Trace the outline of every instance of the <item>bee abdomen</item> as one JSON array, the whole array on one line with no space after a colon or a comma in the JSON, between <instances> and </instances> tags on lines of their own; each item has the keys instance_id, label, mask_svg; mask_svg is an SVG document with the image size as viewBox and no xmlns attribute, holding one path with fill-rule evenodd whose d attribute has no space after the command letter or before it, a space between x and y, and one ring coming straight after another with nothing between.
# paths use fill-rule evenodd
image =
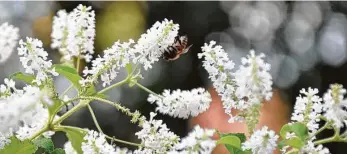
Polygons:
<instances>
[{"instance_id":1,"label":"bee abdomen","mask_svg":"<svg viewBox=\"0 0 347 154\"><path fill-rule=\"evenodd\" d=\"M163 58L166 60L169 60L175 58L177 56L177 52L178 52L177 48L173 47L174 46L169 46L165 51L163 54Z\"/></svg>"}]
</instances>

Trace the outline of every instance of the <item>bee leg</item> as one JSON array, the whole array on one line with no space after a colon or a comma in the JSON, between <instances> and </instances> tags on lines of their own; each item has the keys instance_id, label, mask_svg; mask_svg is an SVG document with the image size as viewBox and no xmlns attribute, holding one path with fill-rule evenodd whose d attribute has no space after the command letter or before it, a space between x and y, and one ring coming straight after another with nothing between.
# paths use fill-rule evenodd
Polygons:
<instances>
[{"instance_id":1,"label":"bee leg","mask_svg":"<svg viewBox=\"0 0 347 154\"><path fill-rule=\"evenodd\" d=\"M176 36L174 42L174 44L179 43L180 46L182 42L181 43L180 36Z\"/></svg>"},{"instance_id":2,"label":"bee leg","mask_svg":"<svg viewBox=\"0 0 347 154\"><path fill-rule=\"evenodd\" d=\"M69 110L68 104L65 104L65 105L66 110L65 108L66 112Z\"/></svg>"}]
</instances>

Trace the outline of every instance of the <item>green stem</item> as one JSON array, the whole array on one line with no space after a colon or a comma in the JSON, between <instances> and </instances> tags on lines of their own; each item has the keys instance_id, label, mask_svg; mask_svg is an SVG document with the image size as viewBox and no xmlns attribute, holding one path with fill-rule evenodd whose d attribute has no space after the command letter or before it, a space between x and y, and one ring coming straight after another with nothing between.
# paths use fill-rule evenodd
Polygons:
<instances>
[{"instance_id":1,"label":"green stem","mask_svg":"<svg viewBox=\"0 0 347 154\"><path fill-rule=\"evenodd\" d=\"M70 116L75 112L79 110L84 107L90 103L90 101L86 100L82 101L80 101L80 103L67 112L62 116L58 119L52 123L52 125L56 125L60 123L64 120Z\"/></svg>"},{"instance_id":2,"label":"green stem","mask_svg":"<svg viewBox=\"0 0 347 154\"><path fill-rule=\"evenodd\" d=\"M78 55L77 60L76 64L77 62L76 66L76 69L79 74L80 62L80 55Z\"/></svg>"},{"instance_id":3,"label":"green stem","mask_svg":"<svg viewBox=\"0 0 347 154\"><path fill-rule=\"evenodd\" d=\"M147 92L154 95L159 97L162 98L164 98L162 96L156 93L145 87L137 82L133 82L135 85Z\"/></svg>"},{"instance_id":4,"label":"green stem","mask_svg":"<svg viewBox=\"0 0 347 154\"><path fill-rule=\"evenodd\" d=\"M71 90L72 87L73 89L73 87L72 83L61 95L62 98L64 95L67 95L65 94Z\"/></svg>"},{"instance_id":5,"label":"green stem","mask_svg":"<svg viewBox=\"0 0 347 154\"><path fill-rule=\"evenodd\" d=\"M29 140L32 140L39 136L43 133L45 132L49 129L49 125L47 125L39 131L34 134L34 135L29 138Z\"/></svg>"},{"instance_id":6,"label":"green stem","mask_svg":"<svg viewBox=\"0 0 347 154\"><path fill-rule=\"evenodd\" d=\"M107 135L105 135L105 137L111 140L121 143L130 145L140 147L142 147L142 145L137 143L134 143L122 140L112 137L111 137Z\"/></svg>"},{"instance_id":7,"label":"green stem","mask_svg":"<svg viewBox=\"0 0 347 154\"><path fill-rule=\"evenodd\" d=\"M347 142L343 140L342 140L339 135L340 131L339 128L334 128L334 132L335 132L333 136L328 138L323 139L315 141L314 144L315 145L316 145L332 142Z\"/></svg>"},{"instance_id":8,"label":"green stem","mask_svg":"<svg viewBox=\"0 0 347 154\"><path fill-rule=\"evenodd\" d=\"M66 102L65 102L59 106L57 110L55 111L53 115L56 115L62 108L63 107L68 104L72 102L80 99L80 97L75 97L77 98L73 98L69 100Z\"/></svg>"},{"instance_id":9,"label":"green stem","mask_svg":"<svg viewBox=\"0 0 347 154\"><path fill-rule=\"evenodd\" d=\"M95 125L96 125L97 128L99 132L104 134L97 120L94 112L91 106L88 104L87 106L91 115Z\"/></svg>"},{"instance_id":10,"label":"green stem","mask_svg":"<svg viewBox=\"0 0 347 154\"><path fill-rule=\"evenodd\" d=\"M110 86L105 88L98 92L100 94L104 93L109 90L116 87L120 86L129 82L129 78L127 78L123 80Z\"/></svg>"},{"instance_id":11,"label":"green stem","mask_svg":"<svg viewBox=\"0 0 347 154\"><path fill-rule=\"evenodd\" d=\"M326 122L323 127L322 127L313 134L310 138L312 138L319 134L320 133L324 130L329 126L329 122Z\"/></svg>"},{"instance_id":12,"label":"green stem","mask_svg":"<svg viewBox=\"0 0 347 154\"><path fill-rule=\"evenodd\" d=\"M70 126L60 125L62 126L57 126L53 127L53 130L59 131L63 131L67 129L73 129L81 131L85 131L87 130L78 127Z\"/></svg>"},{"instance_id":13,"label":"green stem","mask_svg":"<svg viewBox=\"0 0 347 154\"><path fill-rule=\"evenodd\" d=\"M140 63L137 63L134 68L132 72L129 74L128 75L128 76L132 76L134 74Z\"/></svg>"},{"instance_id":14,"label":"green stem","mask_svg":"<svg viewBox=\"0 0 347 154\"><path fill-rule=\"evenodd\" d=\"M115 107L116 108L121 111L127 114L132 115L134 114L132 113L131 113L129 109L122 106L118 103L113 102L108 100L97 97L83 97L81 98L96 100L103 102Z\"/></svg>"}]
</instances>

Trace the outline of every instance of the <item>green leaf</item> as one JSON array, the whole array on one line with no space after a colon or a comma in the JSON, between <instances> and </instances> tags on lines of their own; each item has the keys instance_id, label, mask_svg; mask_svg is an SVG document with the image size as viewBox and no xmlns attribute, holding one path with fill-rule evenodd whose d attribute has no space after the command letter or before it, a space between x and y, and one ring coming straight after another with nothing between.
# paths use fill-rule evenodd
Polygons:
<instances>
[{"instance_id":1,"label":"green leaf","mask_svg":"<svg viewBox=\"0 0 347 154\"><path fill-rule=\"evenodd\" d=\"M222 134L224 135L219 134L222 136L217 142L217 144L224 144L226 148L229 152L231 154L246 154L246 152L242 151L241 148L241 141L238 136L231 135L232 133L228 134ZM236 135L240 135L242 138L242 135L238 134Z\"/></svg>"},{"instance_id":2,"label":"green leaf","mask_svg":"<svg viewBox=\"0 0 347 154\"><path fill-rule=\"evenodd\" d=\"M66 65L56 64L55 66L54 64L55 71L69 80L74 86L75 87L79 90L81 89L81 86L79 82L82 78L83 77L79 76L78 71L77 73L76 69Z\"/></svg>"},{"instance_id":3,"label":"green leaf","mask_svg":"<svg viewBox=\"0 0 347 154\"><path fill-rule=\"evenodd\" d=\"M245 152L240 149L230 145L225 145L230 154L246 154L246 152Z\"/></svg>"},{"instance_id":4,"label":"green leaf","mask_svg":"<svg viewBox=\"0 0 347 154\"><path fill-rule=\"evenodd\" d=\"M48 138L46 138L42 136L40 136L40 137L34 140L33 142L35 145L44 149L47 151L53 151L54 149L54 145L52 140Z\"/></svg>"},{"instance_id":5,"label":"green leaf","mask_svg":"<svg viewBox=\"0 0 347 154\"><path fill-rule=\"evenodd\" d=\"M308 135L308 129L304 124L300 123L295 123L291 125L291 129L299 138L300 136L300 139L304 141L304 139L305 141Z\"/></svg>"},{"instance_id":6,"label":"green leaf","mask_svg":"<svg viewBox=\"0 0 347 154\"><path fill-rule=\"evenodd\" d=\"M229 135L231 136L225 136L221 138L217 141L217 144L226 144L231 145L235 147L240 148L241 146L241 142L239 138L235 136Z\"/></svg>"},{"instance_id":7,"label":"green leaf","mask_svg":"<svg viewBox=\"0 0 347 154\"><path fill-rule=\"evenodd\" d=\"M246 141L246 137L244 133L220 133L218 134L222 137L227 136L231 136L229 135L235 136L239 138L241 142L242 143Z\"/></svg>"},{"instance_id":8,"label":"green leaf","mask_svg":"<svg viewBox=\"0 0 347 154\"><path fill-rule=\"evenodd\" d=\"M82 90L82 87L80 83L79 82L82 78L78 73L76 69L69 66L60 64L56 64L55 66L54 64L55 71L69 80L79 92L80 91ZM92 85L90 85L86 90L86 91L85 95L89 96L95 94L96 91L94 86Z\"/></svg>"},{"instance_id":9,"label":"green leaf","mask_svg":"<svg viewBox=\"0 0 347 154\"><path fill-rule=\"evenodd\" d=\"M286 134L289 132L294 132L296 136L300 138L303 141L305 141L308 136L308 128L303 124L298 122L296 123L290 124L292 125L287 124L282 127L280 132L280 136L284 139L286 138Z\"/></svg>"},{"instance_id":10,"label":"green leaf","mask_svg":"<svg viewBox=\"0 0 347 154\"><path fill-rule=\"evenodd\" d=\"M29 140L20 141L20 140L13 136L11 137L10 138L11 142L2 149L0 150L0 154L32 154L36 152L37 148L33 143Z\"/></svg>"},{"instance_id":11,"label":"green leaf","mask_svg":"<svg viewBox=\"0 0 347 154\"><path fill-rule=\"evenodd\" d=\"M303 141L299 138L298 137L295 137L291 138L287 140L286 139L286 144L292 147L299 149L303 146L305 145Z\"/></svg>"},{"instance_id":12,"label":"green leaf","mask_svg":"<svg viewBox=\"0 0 347 154\"><path fill-rule=\"evenodd\" d=\"M37 78L33 75L28 74L24 74L21 72L17 72L9 76L10 79L16 79L21 80L29 84L32 84L32 81L36 79Z\"/></svg>"},{"instance_id":13,"label":"green leaf","mask_svg":"<svg viewBox=\"0 0 347 154\"><path fill-rule=\"evenodd\" d=\"M49 153L52 154L65 154L65 151L63 149L59 148L58 148L56 149L55 149L51 152Z\"/></svg>"},{"instance_id":14,"label":"green leaf","mask_svg":"<svg viewBox=\"0 0 347 154\"><path fill-rule=\"evenodd\" d=\"M280 135L282 138L283 139L287 138L286 137L287 132L291 132L291 128L289 124L287 124L283 126L282 127L280 131Z\"/></svg>"},{"instance_id":15,"label":"green leaf","mask_svg":"<svg viewBox=\"0 0 347 154\"><path fill-rule=\"evenodd\" d=\"M84 143L84 136L85 136L87 132L85 131L79 130L81 129L68 128L64 128L64 130L68 138L72 145L72 146L78 154L82 154L83 153L81 148L82 144L83 141Z\"/></svg>"},{"instance_id":16,"label":"green leaf","mask_svg":"<svg viewBox=\"0 0 347 154\"><path fill-rule=\"evenodd\" d=\"M285 141L286 142L285 140L281 140L278 144L278 148L281 149L286 145Z\"/></svg>"}]
</instances>

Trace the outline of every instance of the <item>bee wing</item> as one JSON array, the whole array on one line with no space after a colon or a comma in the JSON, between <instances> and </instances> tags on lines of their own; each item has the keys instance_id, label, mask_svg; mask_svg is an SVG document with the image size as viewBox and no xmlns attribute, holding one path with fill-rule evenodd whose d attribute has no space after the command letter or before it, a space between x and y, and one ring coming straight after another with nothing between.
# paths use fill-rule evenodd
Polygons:
<instances>
[{"instance_id":1,"label":"bee wing","mask_svg":"<svg viewBox=\"0 0 347 154\"><path fill-rule=\"evenodd\" d=\"M185 50L181 53L183 54L189 51L189 50L192 46L194 44L191 44L191 45L184 49Z\"/></svg>"}]
</instances>

